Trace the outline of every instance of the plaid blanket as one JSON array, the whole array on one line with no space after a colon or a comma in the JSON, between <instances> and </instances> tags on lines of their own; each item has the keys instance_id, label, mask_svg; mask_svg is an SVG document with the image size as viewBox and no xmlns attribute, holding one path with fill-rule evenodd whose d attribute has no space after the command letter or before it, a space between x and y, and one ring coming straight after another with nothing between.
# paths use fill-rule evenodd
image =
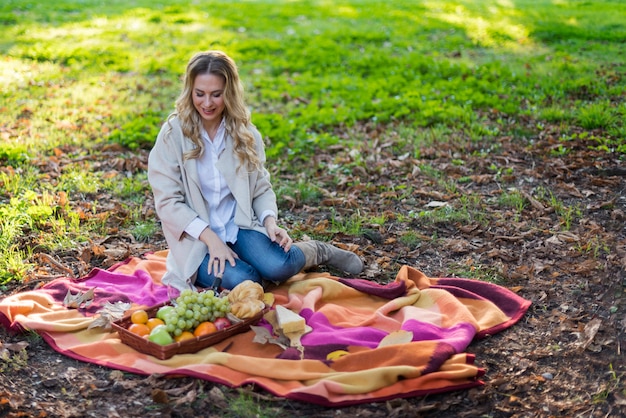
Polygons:
<instances>
[{"instance_id":1,"label":"plaid blanket","mask_svg":"<svg viewBox=\"0 0 626 418\"><path fill-rule=\"evenodd\" d=\"M139 352L121 342L117 332L88 327L106 302L129 302L133 308L152 306L168 300L167 290L160 281L165 269L165 253L154 253L141 258L132 258L107 270L96 269L82 279L58 278L39 289L11 295L0 301L0 323L11 331L35 330L58 352L79 360L139 374L185 375L233 387L254 384L277 396L328 406L340 406L451 391L480 385L484 370L474 364L474 355L464 352L472 341L501 331L513 325L525 314L531 302L500 286L475 280L454 278L430 278L414 268L402 266L394 282L384 285L360 279L337 278L325 273L301 274L270 290L274 294L275 302L299 313L313 330L300 339L304 349L304 358L276 345L253 342L254 331L244 332L192 354L178 354L164 361ZM87 308L69 309L62 304L68 290L74 294L94 289L94 300ZM401 330L404 337L395 341L388 335Z\"/></svg>"}]
</instances>

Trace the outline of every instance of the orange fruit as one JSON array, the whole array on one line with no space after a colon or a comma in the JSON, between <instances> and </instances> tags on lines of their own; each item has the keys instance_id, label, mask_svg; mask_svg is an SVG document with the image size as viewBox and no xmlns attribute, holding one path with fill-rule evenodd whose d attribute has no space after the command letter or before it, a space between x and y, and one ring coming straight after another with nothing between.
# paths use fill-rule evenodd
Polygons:
<instances>
[{"instance_id":1,"label":"orange fruit","mask_svg":"<svg viewBox=\"0 0 626 418\"><path fill-rule=\"evenodd\" d=\"M135 324L145 324L148 320L148 315L146 311L142 309L138 309L131 314L131 322Z\"/></svg>"},{"instance_id":2,"label":"orange fruit","mask_svg":"<svg viewBox=\"0 0 626 418\"><path fill-rule=\"evenodd\" d=\"M146 323L146 324L151 330L157 326L159 325L163 325L165 324L164 321L158 318L149 318Z\"/></svg>"},{"instance_id":3,"label":"orange fruit","mask_svg":"<svg viewBox=\"0 0 626 418\"><path fill-rule=\"evenodd\" d=\"M142 324L134 323L129 326L128 330L133 333L142 337L147 337L150 333L150 329L146 324Z\"/></svg>"},{"instance_id":4,"label":"orange fruit","mask_svg":"<svg viewBox=\"0 0 626 418\"><path fill-rule=\"evenodd\" d=\"M194 330L194 335L197 337L205 335L211 334L218 331L218 330L214 323L213 323L209 321L208 321L200 323Z\"/></svg>"},{"instance_id":5,"label":"orange fruit","mask_svg":"<svg viewBox=\"0 0 626 418\"><path fill-rule=\"evenodd\" d=\"M175 341L178 342L184 341L189 339L193 339L196 338L194 334L188 331L183 331L179 336L175 337Z\"/></svg>"}]
</instances>

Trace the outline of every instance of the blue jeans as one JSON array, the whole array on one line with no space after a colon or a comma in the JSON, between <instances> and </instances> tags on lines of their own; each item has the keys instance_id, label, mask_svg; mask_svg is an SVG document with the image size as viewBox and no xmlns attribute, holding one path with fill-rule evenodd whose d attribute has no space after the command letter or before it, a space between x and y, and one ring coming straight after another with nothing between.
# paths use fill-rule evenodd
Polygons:
<instances>
[{"instance_id":1,"label":"blue jeans","mask_svg":"<svg viewBox=\"0 0 626 418\"><path fill-rule=\"evenodd\" d=\"M293 245L287 253L276 243L271 241L266 235L257 231L245 229L239 229L236 244L228 243L229 247L240 257L235 260L235 267L227 261L222 280L221 288L232 289L238 284L246 280L251 280L260 284L262 280L277 282L285 281L302 270L305 264L305 255L299 248ZM207 253L199 268L195 285L199 287L212 287L215 277L213 273L208 274L208 265L211 258Z\"/></svg>"}]
</instances>

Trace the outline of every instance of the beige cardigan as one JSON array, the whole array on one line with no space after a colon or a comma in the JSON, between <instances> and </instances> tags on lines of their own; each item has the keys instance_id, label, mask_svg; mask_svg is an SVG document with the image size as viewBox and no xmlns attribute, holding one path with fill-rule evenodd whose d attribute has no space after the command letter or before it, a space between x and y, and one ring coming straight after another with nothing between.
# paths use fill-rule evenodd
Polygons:
<instances>
[{"instance_id":1,"label":"beige cardigan","mask_svg":"<svg viewBox=\"0 0 626 418\"><path fill-rule=\"evenodd\" d=\"M177 117L173 117L163 125L149 156L148 179L154 195L156 212L161 221L163 232L169 248L166 264L167 271L162 279L163 283L181 290L190 287L191 283L195 282L197 271L208 250L205 244L183 232L189 223L198 216L209 223L209 210L202 194L198 176L196 159L183 159L183 155L195 147L189 139L184 137ZM237 206L234 219L235 224L242 228L252 229L268 234L257 218L268 209L278 214L275 194L272 188L269 173L265 168L248 173L243 167L237 172L238 161L234 153L232 136L225 134L225 149L218 157L217 168L224 177L236 201ZM260 134L254 126L249 126L255 138L259 158L262 164L266 163L264 145Z\"/></svg>"}]
</instances>

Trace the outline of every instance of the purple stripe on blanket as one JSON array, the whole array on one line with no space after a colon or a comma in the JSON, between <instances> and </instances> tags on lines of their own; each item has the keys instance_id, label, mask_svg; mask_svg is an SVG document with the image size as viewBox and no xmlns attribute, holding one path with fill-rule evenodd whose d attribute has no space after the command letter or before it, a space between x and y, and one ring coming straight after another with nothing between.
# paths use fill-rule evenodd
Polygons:
<instances>
[{"instance_id":1,"label":"purple stripe on blanket","mask_svg":"<svg viewBox=\"0 0 626 418\"><path fill-rule=\"evenodd\" d=\"M438 371L443 364L452 356L458 353L455 348L445 342L440 342L437 346L434 351L431 355L430 359L425 367L422 371L423 374L426 374Z\"/></svg>"},{"instance_id":2,"label":"purple stripe on blanket","mask_svg":"<svg viewBox=\"0 0 626 418\"><path fill-rule=\"evenodd\" d=\"M326 316L320 313L314 313L308 309L304 309L299 313L313 329L314 331L303 336L301 340L302 344L308 347L322 345L326 345L330 343L343 345L376 348L389 332L371 327L357 327L343 328L331 325ZM439 340L446 343L460 353L470 344L476 334L476 329L471 324L463 323L447 329L415 320L407 320L402 325L402 330L413 332L413 341L435 341Z\"/></svg>"},{"instance_id":3,"label":"purple stripe on blanket","mask_svg":"<svg viewBox=\"0 0 626 418\"><path fill-rule=\"evenodd\" d=\"M106 270L94 269L86 278L77 280L68 278L57 279L42 287L41 291L46 292L61 304L69 290L74 296L79 292L85 293L93 287L95 296L92 304L87 308L79 309L86 315L93 315L103 307L107 302L111 303L120 302L135 303L140 305L151 306L164 302L168 299L166 287L154 283L149 274L141 270L137 270L133 275L112 273Z\"/></svg>"},{"instance_id":4,"label":"purple stripe on blanket","mask_svg":"<svg viewBox=\"0 0 626 418\"><path fill-rule=\"evenodd\" d=\"M413 341L431 341L440 340L446 343L459 353L464 351L471 342L476 334L476 329L472 324L466 323L461 323L449 328L443 328L427 323L421 322L417 320L407 320L402 325L402 330L413 332Z\"/></svg>"},{"instance_id":5,"label":"purple stripe on blanket","mask_svg":"<svg viewBox=\"0 0 626 418\"><path fill-rule=\"evenodd\" d=\"M312 346L325 345L331 343L343 345L349 345L373 348L377 347L379 343L388 333L384 331L369 327L357 327L343 328L331 325L326 316L321 313L314 313L309 309L303 309L299 314L305 318L307 324L312 327L314 331L301 337L301 341L304 346Z\"/></svg>"},{"instance_id":6,"label":"purple stripe on blanket","mask_svg":"<svg viewBox=\"0 0 626 418\"><path fill-rule=\"evenodd\" d=\"M339 278L339 282L362 292L368 294L391 300L404 295L406 291L406 285L404 281L398 282L393 282L382 285L370 280L358 279L353 279Z\"/></svg>"},{"instance_id":7,"label":"purple stripe on blanket","mask_svg":"<svg viewBox=\"0 0 626 418\"><path fill-rule=\"evenodd\" d=\"M488 282L466 279L444 278L442 279L437 279L437 284L431 287L445 290L458 298L463 298L479 300L487 300L492 302L506 315L513 318L521 309L524 310L530 305L530 302L508 289Z\"/></svg>"}]
</instances>

